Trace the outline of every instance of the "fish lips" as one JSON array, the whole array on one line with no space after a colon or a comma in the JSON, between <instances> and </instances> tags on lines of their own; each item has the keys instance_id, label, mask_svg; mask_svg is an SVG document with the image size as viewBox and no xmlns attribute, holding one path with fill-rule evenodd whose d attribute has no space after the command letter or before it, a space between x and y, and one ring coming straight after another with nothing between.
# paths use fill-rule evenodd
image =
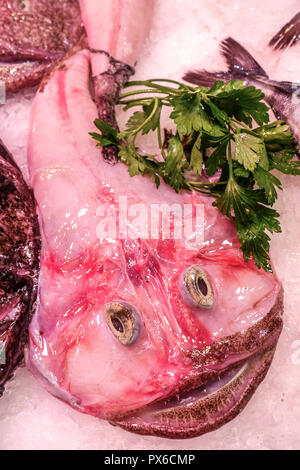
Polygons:
<instances>
[{"instance_id":1,"label":"fish lips","mask_svg":"<svg viewBox=\"0 0 300 470\"><path fill-rule=\"evenodd\" d=\"M143 408L132 412L124 416L110 420L111 424L119 426L126 430L137 433L175 439L192 438L214 430L236 417L246 405L258 386L264 378L271 364L279 337L282 329L283 296L281 291L274 306L268 315L244 333L239 333L221 340L202 350L192 350L189 355L194 365L190 375L184 381L180 382L168 397L156 401Z\"/></svg>"}]
</instances>

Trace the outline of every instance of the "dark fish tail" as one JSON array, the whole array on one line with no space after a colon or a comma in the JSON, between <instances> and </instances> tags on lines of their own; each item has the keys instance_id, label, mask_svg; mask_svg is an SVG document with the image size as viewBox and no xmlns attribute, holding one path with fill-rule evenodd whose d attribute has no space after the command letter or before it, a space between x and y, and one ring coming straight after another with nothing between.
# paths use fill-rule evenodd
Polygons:
<instances>
[{"instance_id":1,"label":"dark fish tail","mask_svg":"<svg viewBox=\"0 0 300 470\"><path fill-rule=\"evenodd\" d=\"M209 72L205 70L195 71L189 71L184 75L183 79L199 86L204 86L210 88L216 80L223 80L225 83L233 79L244 80L247 84L257 86L262 89L265 94L265 100L269 105L277 118L286 121L290 126L300 147L299 123L294 121L291 116L294 109L300 105L300 84L287 81L278 82L270 79L265 71L246 49L233 39L229 37L221 42L221 52L225 59L228 66L228 71L222 72Z\"/></svg>"},{"instance_id":2,"label":"dark fish tail","mask_svg":"<svg viewBox=\"0 0 300 470\"><path fill-rule=\"evenodd\" d=\"M209 87L218 79L227 82L233 79L255 78L259 77L262 79L268 79L268 76L264 70L245 48L232 38L229 37L221 42L221 52L225 59L228 66L228 72L220 72L212 73L204 70L198 71L192 71L188 72L184 75L183 79L189 82L202 86Z\"/></svg>"},{"instance_id":3,"label":"dark fish tail","mask_svg":"<svg viewBox=\"0 0 300 470\"><path fill-rule=\"evenodd\" d=\"M235 72L242 75L249 76L260 76L268 78L267 74L257 61L256 61L248 51L236 41L230 37L229 37L221 42L221 51L226 61L230 71Z\"/></svg>"},{"instance_id":4,"label":"dark fish tail","mask_svg":"<svg viewBox=\"0 0 300 470\"><path fill-rule=\"evenodd\" d=\"M221 42L221 52L225 59L228 66L228 71L222 72L209 72L205 70L195 71L190 71L185 74L183 79L191 83L207 87L210 87L217 80L223 80L225 83L232 79L239 79L244 80L249 83L252 82L256 82L263 85L269 89L274 93L280 93L290 97L293 95L300 97L300 83L298 83L287 81L279 81L271 80L265 71L261 66L243 46L233 39L229 37ZM266 96L266 102L271 98Z\"/></svg>"},{"instance_id":5,"label":"dark fish tail","mask_svg":"<svg viewBox=\"0 0 300 470\"><path fill-rule=\"evenodd\" d=\"M201 70L199 71L192 71L188 72L184 75L183 79L191 83L209 88L211 87L216 80L223 80L221 81L227 82L231 80L232 76L231 72L217 72L217 73L205 71L206 70Z\"/></svg>"},{"instance_id":6,"label":"dark fish tail","mask_svg":"<svg viewBox=\"0 0 300 470\"><path fill-rule=\"evenodd\" d=\"M300 39L300 11L287 23L283 26L279 32L270 40L269 45L275 49L284 49L292 46L296 44Z\"/></svg>"}]
</instances>

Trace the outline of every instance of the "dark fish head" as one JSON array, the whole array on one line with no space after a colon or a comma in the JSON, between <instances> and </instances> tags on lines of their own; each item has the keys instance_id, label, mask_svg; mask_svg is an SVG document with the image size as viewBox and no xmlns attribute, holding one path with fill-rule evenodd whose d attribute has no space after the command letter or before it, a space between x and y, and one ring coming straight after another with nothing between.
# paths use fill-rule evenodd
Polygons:
<instances>
[{"instance_id":1,"label":"dark fish head","mask_svg":"<svg viewBox=\"0 0 300 470\"><path fill-rule=\"evenodd\" d=\"M44 0L2 0L0 7L0 81L5 83L7 92L14 92L26 87L37 85L48 70L52 62L57 60L78 42L83 32L78 2L71 0L56 0L52 1Z\"/></svg>"}]
</instances>

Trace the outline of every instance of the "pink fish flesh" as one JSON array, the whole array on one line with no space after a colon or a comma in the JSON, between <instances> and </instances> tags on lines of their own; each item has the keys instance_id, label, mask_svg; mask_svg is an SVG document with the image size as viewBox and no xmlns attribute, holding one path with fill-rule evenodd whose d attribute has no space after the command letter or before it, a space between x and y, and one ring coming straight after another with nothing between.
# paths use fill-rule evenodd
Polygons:
<instances>
[{"instance_id":1,"label":"pink fish flesh","mask_svg":"<svg viewBox=\"0 0 300 470\"><path fill-rule=\"evenodd\" d=\"M128 2L121 0L103 0L100 6L98 0L79 0L83 21L87 35L89 47L92 52L91 59L94 92L99 118L118 129L115 113L115 104L118 100L121 89L134 72L134 66L150 29L152 11L156 0L135 0ZM117 149L112 146L103 148L103 158L111 163L115 163L117 159Z\"/></svg>"},{"instance_id":2,"label":"pink fish flesh","mask_svg":"<svg viewBox=\"0 0 300 470\"><path fill-rule=\"evenodd\" d=\"M280 284L275 275L258 270L252 262L244 262L233 225L211 205L211 200L193 193L177 194L163 183L158 191L153 182L145 177L130 178L126 167L120 163L111 166L102 158L89 135L98 110L89 93L89 67L94 54L84 49L70 58L52 74L42 92L38 93L34 101L28 151L31 180L38 206L42 238L42 251L39 305L30 327L30 341L27 362L29 368L51 393L80 411L104 418L131 431L175 438L192 437L214 429L231 419L243 408L268 370L282 326L282 298ZM180 205L196 203L204 207L204 242L195 250L187 249L183 240L98 238L99 207L116 207L121 196L127 197L128 204L139 203L146 207L163 202ZM213 304L209 310L195 304L187 287L189 279L186 274L194 267L204 270L206 280L201 290L212 292ZM117 338L122 329L134 333L134 341L126 345ZM110 326L106 314L109 310Z\"/></svg>"}]
</instances>

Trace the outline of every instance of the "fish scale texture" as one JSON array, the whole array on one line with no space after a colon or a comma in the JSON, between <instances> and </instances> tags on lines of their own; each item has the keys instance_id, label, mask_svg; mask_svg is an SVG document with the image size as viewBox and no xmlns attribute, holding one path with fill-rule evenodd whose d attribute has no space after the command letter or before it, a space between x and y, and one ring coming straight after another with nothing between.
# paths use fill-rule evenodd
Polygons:
<instances>
[{"instance_id":1,"label":"fish scale texture","mask_svg":"<svg viewBox=\"0 0 300 470\"><path fill-rule=\"evenodd\" d=\"M164 439L134 435L111 426L106 422L78 413L46 393L26 369L19 369L14 380L8 384L4 397L0 401L0 449L153 449L296 449L300 447L299 426L300 414L300 323L298 306L300 301L300 251L299 247L300 219L298 203L300 195L300 180L293 177L282 177L285 190L279 197L276 207L280 211L283 231L272 239L272 258L285 292L285 304L284 327L270 371L244 411L234 420L217 431L195 439L171 441ZM151 77L166 77L180 79L187 69L203 67L211 71L224 69L223 60L218 52L218 43L229 34L243 43L274 79L300 81L299 46L280 54L269 51L267 45L271 37L298 11L299 1L287 0L282 12L282 1L276 0L263 2L256 0L245 2L229 0L224 8L220 2L202 0L193 5L187 0L162 0L154 12L153 26L150 36L137 67L136 80ZM29 94L10 100L6 106L0 108L1 124L0 135L26 172L24 147L26 143L30 98ZM149 150L154 149L150 136L146 143ZM121 124L126 117L119 116Z\"/></svg>"},{"instance_id":2,"label":"fish scale texture","mask_svg":"<svg viewBox=\"0 0 300 470\"><path fill-rule=\"evenodd\" d=\"M15 92L24 88L36 85L48 71L52 62L56 60L76 44L83 33L79 7L77 0L2 0L0 6L0 81L5 82L7 92Z\"/></svg>"}]
</instances>

